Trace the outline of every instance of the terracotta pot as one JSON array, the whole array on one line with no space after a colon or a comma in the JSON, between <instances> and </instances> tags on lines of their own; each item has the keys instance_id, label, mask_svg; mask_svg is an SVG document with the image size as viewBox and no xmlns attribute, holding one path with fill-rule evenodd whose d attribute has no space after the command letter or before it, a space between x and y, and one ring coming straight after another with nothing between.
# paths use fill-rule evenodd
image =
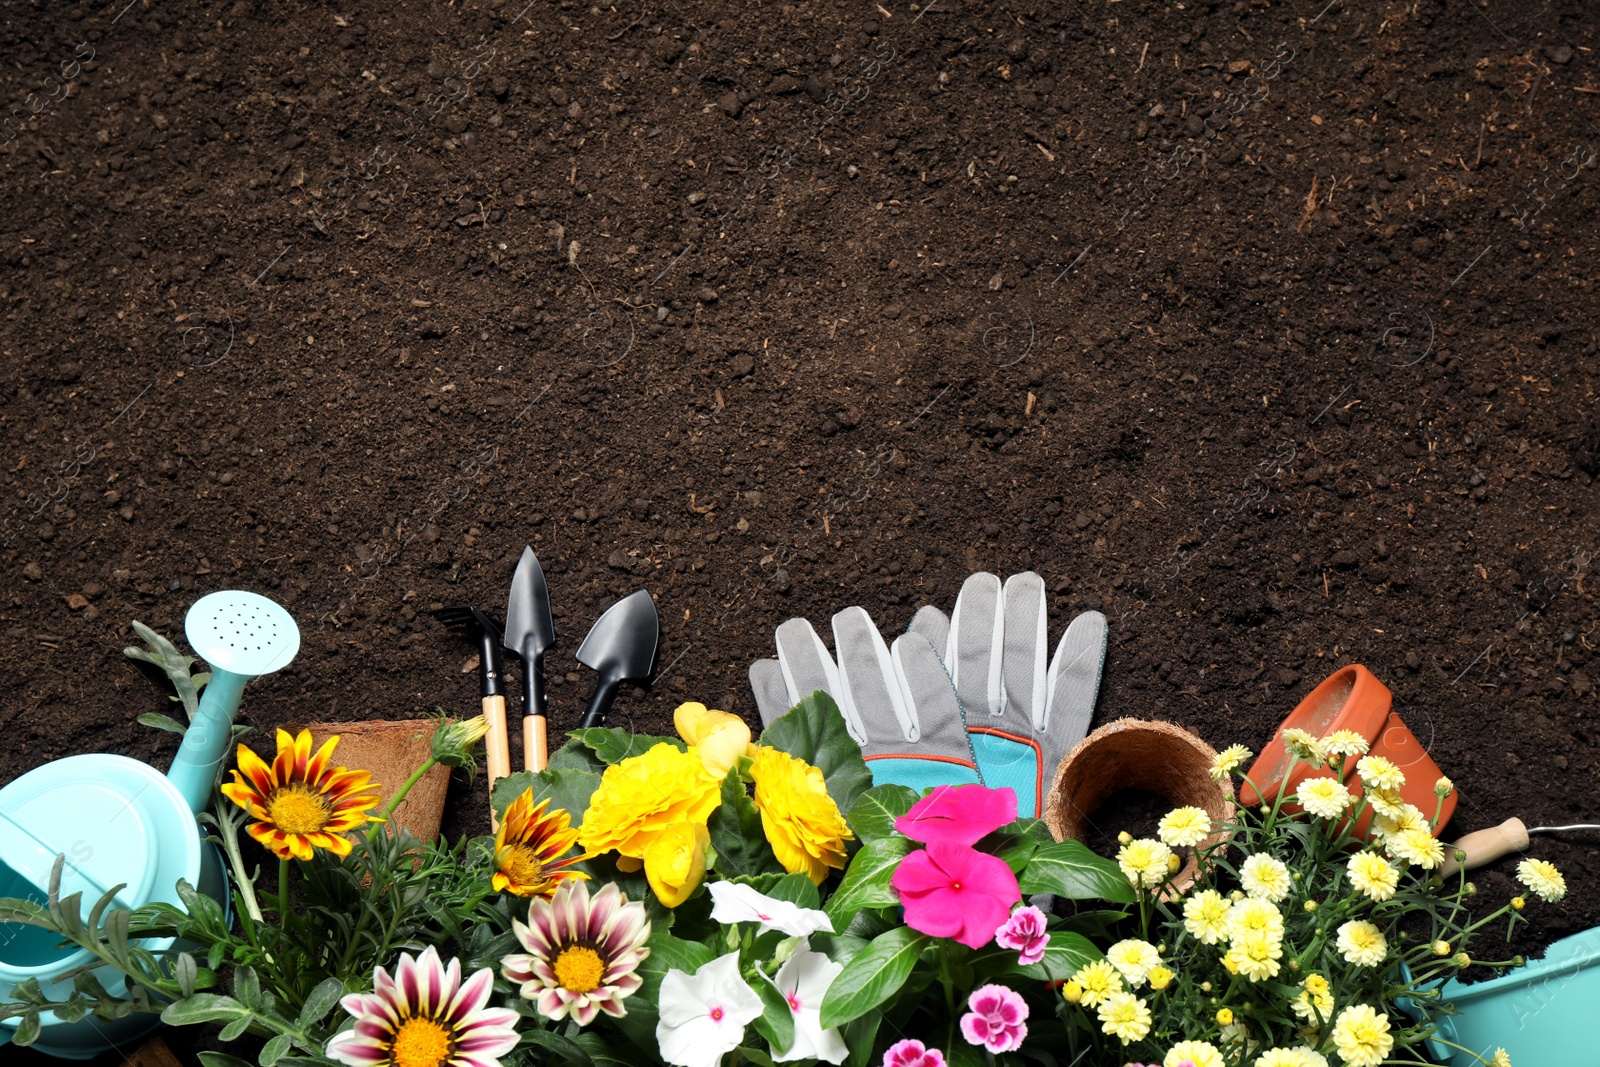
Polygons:
<instances>
[{"instance_id":1,"label":"terracotta pot","mask_svg":"<svg viewBox=\"0 0 1600 1067\"><path fill-rule=\"evenodd\" d=\"M334 760L339 766L369 771L381 794L380 810L391 794L429 757L436 722L432 720L375 720L371 721L308 724L317 747L335 733L341 738L334 752ZM403 828L420 841L433 842L439 835L450 768L440 765L430 770L409 792L395 814L396 828Z\"/></svg>"},{"instance_id":2,"label":"terracotta pot","mask_svg":"<svg viewBox=\"0 0 1600 1067\"><path fill-rule=\"evenodd\" d=\"M1168 722L1121 719L1100 727L1077 744L1058 765L1044 811L1045 822L1057 840L1083 839L1083 830L1106 799L1121 789L1135 788L1167 798L1173 807L1192 806L1205 809L1216 825L1232 819L1235 810L1228 786L1211 779L1209 772L1217 753L1200 738ZM1192 854L1172 882L1180 893L1192 883L1198 870ZM1214 845L1225 837L1220 831L1205 840L1200 847Z\"/></svg>"},{"instance_id":3,"label":"terracotta pot","mask_svg":"<svg viewBox=\"0 0 1600 1067\"><path fill-rule=\"evenodd\" d=\"M1438 800L1432 790L1442 771L1392 708L1392 695L1388 688L1361 664L1353 664L1336 671L1311 691L1290 713L1247 773L1248 781L1240 787L1240 802L1252 808L1281 794L1292 795L1304 779L1314 775L1310 767L1302 761L1289 773L1290 757L1281 737L1286 730L1299 728L1319 738L1338 730L1352 730L1367 740L1371 754L1388 758L1406 774L1406 783L1400 790L1402 798L1432 818ZM1459 795L1453 790L1441 807L1436 833L1451 819ZM1367 837L1373 813L1368 809L1356 823L1352 832L1359 837ZM1351 760L1344 782L1359 797L1362 787ZM1285 811L1299 812L1298 804L1284 804ZM1334 777L1332 770L1314 776Z\"/></svg>"}]
</instances>

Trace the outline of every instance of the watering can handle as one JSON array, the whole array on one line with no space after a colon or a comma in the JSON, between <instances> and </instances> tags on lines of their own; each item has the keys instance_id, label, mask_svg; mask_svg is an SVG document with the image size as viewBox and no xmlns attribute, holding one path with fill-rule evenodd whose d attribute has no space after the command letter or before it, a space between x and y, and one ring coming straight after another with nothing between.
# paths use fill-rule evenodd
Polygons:
<instances>
[{"instance_id":1,"label":"watering can handle","mask_svg":"<svg viewBox=\"0 0 1600 1067\"><path fill-rule=\"evenodd\" d=\"M1447 878L1454 874L1459 867L1470 870L1488 863L1511 852L1525 850L1529 844L1529 835L1524 822L1513 817L1498 825L1470 833L1459 839L1447 848L1447 856L1440 873ZM1465 852L1465 859L1458 864L1455 857L1456 851Z\"/></svg>"},{"instance_id":2,"label":"watering can handle","mask_svg":"<svg viewBox=\"0 0 1600 1067\"><path fill-rule=\"evenodd\" d=\"M168 777L178 789L193 812L197 814L209 808L219 768L226 757L234 716L248 677L213 667L211 680L204 689L197 713L186 731L180 748L169 770Z\"/></svg>"}]
</instances>

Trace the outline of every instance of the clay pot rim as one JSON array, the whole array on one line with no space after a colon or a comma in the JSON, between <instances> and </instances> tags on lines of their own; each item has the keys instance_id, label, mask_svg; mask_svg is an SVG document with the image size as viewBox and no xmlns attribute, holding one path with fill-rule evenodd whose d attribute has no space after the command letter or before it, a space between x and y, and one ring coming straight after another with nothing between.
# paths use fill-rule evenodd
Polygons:
<instances>
[{"instance_id":1,"label":"clay pot rim","mask_svg":"<svg viewBox=\"0 0 1600 1067\"><path fill-rule=\"evenodd\" d=\"M1299 728L1310 718L1320 698L1340 685L1347 674L1351 675L1350 692L1321 735L1341 730L1351 730L1359 734L1372 746L1385 731L1392 711L1393 697L1387 686L1362 664L1353 663L1337 669L1310 690L1284 718L1247 772L1239 792L1240 802L1251 807L1294 787L1315 772L1302 762L1290 766L1282 735L1289 729ZM1289 769L1265 781L1257 771L1269 755L1280 758Z\"/></svg>"}]
</instances>

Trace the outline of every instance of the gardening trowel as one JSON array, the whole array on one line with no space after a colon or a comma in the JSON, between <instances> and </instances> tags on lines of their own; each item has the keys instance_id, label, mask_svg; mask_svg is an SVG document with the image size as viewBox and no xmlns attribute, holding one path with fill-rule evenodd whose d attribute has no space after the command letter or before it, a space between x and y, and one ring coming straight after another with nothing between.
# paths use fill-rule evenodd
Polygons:
<instances>
[{"instance_id":1,"label":"gardening trowel","mask_svg":"<svg viewBox=\"0 0 1600 1067\"><path fill-rule=\"evenodd\" d=\"M514 575L507 605L504 646L523 662L523 680L524 714L522 725L525 766L527 770L537 772L544 769L547 759L547 706L542 659L544 652L554 643L554 630L546 578L531 546L524 549Z\"/></svg>"},{"instance_id":2,"label":"gardening trowel","mask_svg":"<svg viewBox=\"0 0 1600 1067\"><path fill-rule=\"evenodd\" d=\"M580 724L583 728L600 727L623 681L637 682L646 679L651 671L659 639L659 622L654 602L646 590L640 589L613 605L596 621L576 654L578 661L600 673L597 685Z\"/></svg>"}]
</instances>

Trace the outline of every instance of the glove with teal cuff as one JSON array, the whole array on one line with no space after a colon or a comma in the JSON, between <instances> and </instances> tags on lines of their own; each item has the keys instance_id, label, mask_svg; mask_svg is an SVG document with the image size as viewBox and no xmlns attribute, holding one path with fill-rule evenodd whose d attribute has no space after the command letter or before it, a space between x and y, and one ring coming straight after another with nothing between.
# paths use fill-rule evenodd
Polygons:
<instances>
[{"instance_id":1,"label":"glove with teal cuff","mask_svg":"<svg viewBox=\"0 0 1600 1067\"><path fill-rule=\"evenodd\" d=\"M954 687L929 636L918 628L887 644L864 609L852 606L833 616L836 661L808 621L801 618L790 619L776 630L777 660L759 660L750 667L750 678L763 724L767 724L818 689L825 692L838 704L848 731L861 747L875 784L901 784L920 791L934 785L982 783ZM943 638L941 619L924 619L936 637Z\"/></svg>"}]
</instances>

